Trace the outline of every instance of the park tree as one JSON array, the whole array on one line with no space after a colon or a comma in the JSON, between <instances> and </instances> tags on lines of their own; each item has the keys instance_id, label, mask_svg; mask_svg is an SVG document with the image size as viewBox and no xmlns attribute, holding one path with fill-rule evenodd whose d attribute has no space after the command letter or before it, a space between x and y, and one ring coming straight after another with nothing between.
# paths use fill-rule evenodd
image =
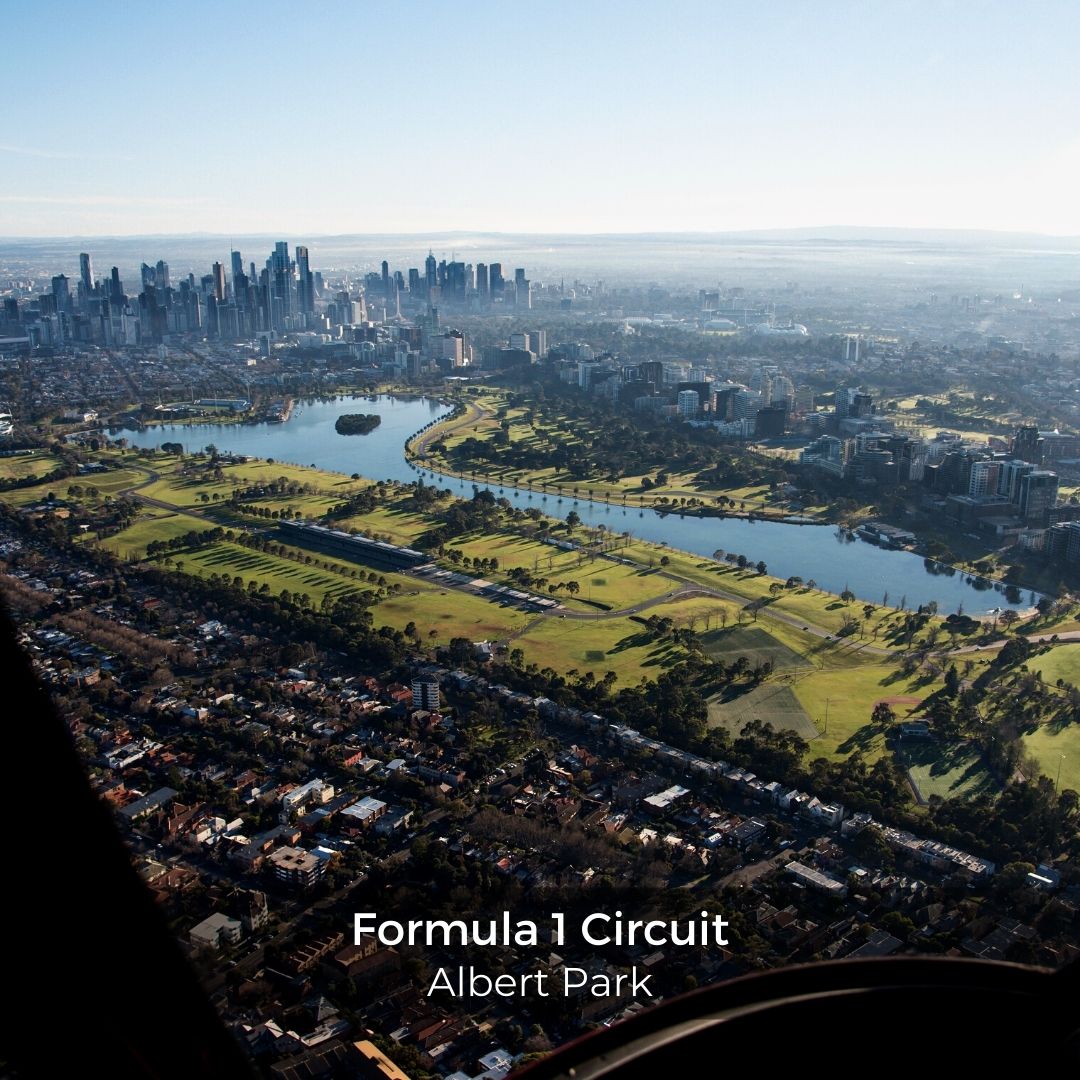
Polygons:
<instances>
[{"instance_id":1,"label":"park tree","mask_svg":"<svg viewBox=\"0 0 1080 1080\"><path fill-rule=\"evenodd\" d=\"M889 726L895 722L896 718L895 712L887 702L882 701L877 703L874 707L871 716L871 722L874 726L884 728Z\"/></svg>"},{"instance_id":2,"label":"park tree","mask_svg":"<svg viewBox=\"0 0 1080 1080\"><path fill-rule=\"evenodd\" d=\"M960 679L955 665L950 665L946 671L944 677L944 693L951 698L955 697L958 691L960 684Z\"/></svg>"}]
</instances>

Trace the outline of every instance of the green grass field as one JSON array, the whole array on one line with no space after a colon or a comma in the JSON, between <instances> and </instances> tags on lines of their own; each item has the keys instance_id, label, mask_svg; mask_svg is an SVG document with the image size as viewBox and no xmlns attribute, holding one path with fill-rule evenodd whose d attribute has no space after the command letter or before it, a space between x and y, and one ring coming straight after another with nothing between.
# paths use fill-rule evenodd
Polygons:
<instances>
[{"instance_id":1,"label":"green grass field","mask_svg":"<svg viewBox=\"0 0 1080 1080\"><path fill-rule=\"evenodd\" d=\"M902 676L888 660L877 661L869 657L833 651L817 654L824 666L806 674L793 676L794 694L822 733L814 745L814 755L845 756L859 750L870 760L884 753L884 733L870 725L870 720L874 705L880 701L888 701L899 720L919 714L921 702L942 687L939 680L926 681L917 673L909 677Z\"/></svg>"},{"instance_id":2,"label":"green grass field","mask_svg":"<svg viewBox=\"0 0 1080 1080\"><path fill-rule=\"evenodd\" d=\"M67 483L63 482L62 484L46 484L17 489L0 493L0 501L12 507L19 508L30 506L42 501L51 492L59 499L67 500L65 494Z\"/></svg>"},{"instance_id":3,"label":"green grass field","mask_svg":"<svg viewBox=\"0 0 1080 1080\"><path fill-rule=\"evenodd\" d=\"M355 529L363 534L389 537L391 543L409 546L420 536L431 529L435 523L432 519L395 505L380 507L370 512L333 521L334 527L347 530Z\"/></svg>"},{"instance_id":4,"label":"green grass field","mask_svg":"<svg viewBox=\"0 0 1080 1080\"><path fill-rule=\"evenodd\" d=\"M779 641L764 630L754 626L734 627L711 631L701 636L705 652L712 658L729 664L740 656L744 656L754 665L771 661L775 670L804 667L807 661L798 653Z\"/></svg>"},{"instance_id":5,"label":"green grass field","mask_svg":"<svg viewBox=\"0 0 1080 1080\"><path fill-rule=\"evenodd\" d=\"M372 610L375 626L388 625L401 630L410 622L414 622L419 632L421 645L447 645L452 637L464 637L472 641L504 641L514 632L524 627L528 617L525 613L510 607L505 607L480 597L452 590L439 590L428 585L428 590L418 595L405 595L385 599Z\"/></svg>"},{"instance_id":6,"label":"green grass field","mask_svg":"<svg viewBox=\"0 0 1080 1080\"><path fill-rule=\"evenodd\" d=\"M325 595L336 596L344 592L361 591L369 587L366 583L347 576L249 549L237 544L223 542L195 552L183 552L171 557L169 561L181 562L183 572L208 578L212 573L227 574L230 578L241 577L245 586L253 580L258 586L267 585L271 594L277 596L283 589L293 593L306 593L317 606ZM423 584L410 581L408 587L423 589ZM385 575L389 582L394 575Z\"/></svg>"},{"instance_id":7,"label":"green grass field","mask_svg":"<svg viewBox=\"0 0 1080 1080\"><path fill-rule=\"evenodd\" d=\"M102 494L109 494L113 495L144 483L147 479L147 474L145 470L132 466L128 466L111 470L107 473L95 474L74 478L66 483L80 485L85 489L94 488Z\"/></svg>"},{"instance_id":8,"label":"green grass field","mask_svg":"<svg viewBox=\"0 0 1080 1080\"><path fill-rule=\"evenodd\" d=\"M499 570L487 575L504 581L510 568L522 568L552 583L578 582L580 590L576 602L562 589L558 595L569 607L592 608L584 601L592 601L607 605L610 610L621 610L672 591L674 583L658 574L602 558L591 559L583 553L565 550L508 532L486 535L473 535L457 539L447 546L457 548L470 558L498 558Z\"/></svg>"},{"instance_id":9,"label":"green grass field","mask_svg":"<svg viewBox=\"0 0 1080 1080\"><path fill-rule=\"evenodd\" d=\"M24 480L31 478L43 476L59 466L60 462L56 456L45 451L35 451L30 454L0 458L0 480Z\"/></svg>"},{"instance_id":10,"label":"green grass field","mask_svg":"<svg viewBox=\"0 0 1080 1080\"><path fill-rule=\"evenodd\" d=\"M756 719L769 723L777 730L792 730L808 742L818 738L819 731L789 685L773 680L760 685L747 693L726 702L717 697L708 701L708 721L710 727L724 727L733 737L739 735L742 729L749 721Z\"/></svg>"},{"instance_id":11,"label":"green grass field","mask_svg":"<svg viewBox=\"0 0 1080 1080\"><path fill-rule=\"evenodd\" d=\"M1080 642L1069 642L1054 646L1045 653L1031 658L1027 663L1028 670L1040 672L1044 683L1054 685L1059 678L1075 686L1080 686Z\"/></svg>"},{"instance_id":12,"label":"green grass field","mask_svg":"<svg viewBox=\"0 0 1080 1080\"><path fill-rule=\"evenodd\" d=\"M1022 739L1025 750L1037 760L1042 773L1052 780L1057 780L1060 774L1059 790L1070 789L1080 792L1080 723L1074 723L1063 727L1044 725Z\"/></svg>"},{"instance_id":13,"label":"green grass field","mask_svg":"<svg viewBox=\"0 0 1080 1080\"><path fill-rule=\"evenodd\" d=\"M316 494L265 500L276 508L287 505L311 517L323 513L326 507L371 484L369 480L357 480L313 469L276 462L254 461L241 464L223 466L223 480L204 480L196 475L185 477L170 471L165 467L158 467L161 478L141 489L139 493L183 508L204 505L203 495L211 502L216 494L219 500L228 498L236 489L283 479L314 487ZM309 500L306 510L304 500Z\"/></svg>"},{"instance_id":14,"label":"green grass field","mask_svg":"<svg viewBox=\"0 0 1080 1080\"><path fill-rule=\"evenodd\" d=\"M669 641L658 641L639 623L628 617L615 617L583 620L548 618L539 618L511 644L524 650L526 662L564 672L576 669L580 674L591 670L599 681L607 671L614 671L620 684L634 684L643 676L654 678L684 655L683 650Z\"/></svg>"},{"instance_id":15,"label":"green grass field","mask_svg":"<svg viewBox=\"0 0 1080 1080\"><path fill-rule=\"evenodd\" d=\"M145 555L147 545L156 540L168 540L184 535L193 529L197 532L205 531L212 524L193 516L145 506L138 521L126 529L100 542L100 546L124 559L142 559Z\"/></svg>"},{"instance_id":16,"label":"green grass field","mask_svg":"<svg viewBox=\"0 0 1080 1080\"><path fill-rule=\"evenodd\" d=\"M969 798L979 794L1000 792L1000 785L986 767L980 753L965 744L943 746L934 740L906 740L897 754L897 761L906 768L916 790L917 798L924 804L932 794L942 798Z\"/></svg>"},{"instance_id":17,"label":"green grass field","mask_svg":"<svg viewBox=\"0 0 1080 1080\"><path fill-rule=\"evenodd\" d=\"M0 493L0 500L14 507L27 506L42 500L51 492L58 500L93 503L107 496L112 496L144 482L147 474L137 467L122 467L98 474L70 477ZM81 494L74 496L67 494L71 488L79 489Z\"/></svg>"},{"instance_id":18,"label":"green grass field","mask_svg":"<svg viewBox=\"0 0 1080 1080\"><path fill-rule=\"evenodd\" d=\"M759 621L772 633L777 621L768 618L771 612L776 612L835 633L840 630L846 617L863 622L865 627L863 643L891 649L892 645L885 637L887 626L902 616L891 608L876 605L868 620L863 613L865 602L857 600L845 605L835 594L805 586L782 590L775 597L769 590L779 580L749 569L741 570L731 564L640 541L633 541L623 553L629 557L647 564L659 565L662 558L667 558L666 571L688 581L737 596L744 602L761 598L769 601L759 614ZM879 632L875 639L875 627Z\"/></svg>"},{"instance_id":19,"label":"green grass field","mask_svg":"<svg viewBox=\"0 0 1080 1080\"><path fill-rule=\"evenodd\" d=\"M654 615L671 618L675 626L692 630L702 635L721 627L724 614L727 618L727 625L734 626L738 621L739 606L711 597L683 597L668 600L659 605L651 606L641 611L640 618L647 618Z\"/></svg>"}]
</instances>

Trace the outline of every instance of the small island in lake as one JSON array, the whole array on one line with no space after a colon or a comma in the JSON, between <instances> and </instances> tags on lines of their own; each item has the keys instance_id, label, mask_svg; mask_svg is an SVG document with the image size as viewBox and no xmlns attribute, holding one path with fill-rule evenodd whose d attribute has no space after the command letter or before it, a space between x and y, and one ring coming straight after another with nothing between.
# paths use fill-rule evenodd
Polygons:
<instances>
[{"instance_id":1,"label":"small island in lake","mask_svg":"<svg viewBox=\"0 0 1080 1080\"><path fill-rule=\"evenodd\" d=\"M359 434L368 434L381 424L381 417L377 414L343 414L336 419L335 430L340 434L346 435Z\"/></svg>"}]
</instances>

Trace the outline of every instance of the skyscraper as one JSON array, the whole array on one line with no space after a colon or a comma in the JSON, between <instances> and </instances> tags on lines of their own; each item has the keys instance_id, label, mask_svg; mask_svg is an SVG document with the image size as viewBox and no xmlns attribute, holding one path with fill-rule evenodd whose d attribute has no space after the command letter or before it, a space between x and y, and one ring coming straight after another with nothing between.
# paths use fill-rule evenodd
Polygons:
<instances>
[{"instance_id":1,"label":"skyscraper","mask_svg":"<svg viewBox=\"0 0 1080 1080\"><path fill-rule=\"evenodd\" d=\"M505 290L505 282L502 274L501 263L491 263L488 269L490 292L491 299L494 301L502 298Z\"/></svg>"},{"instance_id":2,"label":"skyscraper","mask_svg":"<svg viewBox=\"0 0 1080 1080\"><path fill-rule=\"evenodd\" d=\"M222 302L225 298L225 288L226 282L224 265L220 262L214 262L212 267L213 287L213 294L218 302Z\"/></svg>"},{"instance_id":3,"label":"skyscraper","mask_svg":"<svg viewBox=\"0 0 1080 1080\"><path fill-rule=\"evenodd\" d=\"M268 315L271 329L283 331L287 319L294 311L295 286L287 242L277 242L269 262L271 295Z\"/></svg>"},{"instance_id":4,"label":"skyscraper","mask_svg":"<svg viewBox=\"0 0 1080 1080\"><path fill-rule=\"evenodd\" d=\"M1041 436L1038 428L1034 426L1023 426L1018 429L1013 441L1013 451L1016 457L1039 466L1042 462Z\"/></svg>"},{"instance_id":5,"label":"skyscraper","mask_svg":"<svg viewBox=\"0 0 1080 1080\"><path fill-rule=\"evenodd\" d=\"M476 287L478 295L481 301L485 301L489 299L490 294L489 289L489 274L487 265L483 263L477 263L476 268Z\"/></svg>"},{"instance_id":6,"label":"skyscraper","mask_svg":"<svg viewBox=\"0 0 1080 1080\"><path fill-rule=\"evenodd\" d=\"M244 273L242 257L239 251L235 250L231 252L231 269L233 282Z\"/></svg>"},{"instance_id":7,"label":"skyscraper","mask_svg":"<svg viewBox=\"0 0 1080 1080\"><path fill-rule=\"evenodd\" d=\"M530 282L525 278L525 268L517 268L515 271L515 302L517 307L522 308L531 308L531 289Z\"/></svg>"},{"instance_id":8,"label":"skyscraper","mask_svg":"<svg viewBox=\"0 0 1080 1080\"><path fill-rule=\"evenodd\" d=\"M91 255L87 253L81 253L79 257L80 261L80 282L82 291L84 296L88 296L94 291L94 284L92 260Z\"/></svg>"},{"instance_id":9,"label":"skyscraper","mask_svg":"<svg viewBox=\"0 0 1080 1080\"><path fill-rule=\"evenodd\" d=\"M298 273L297 292L297 305L299 312L306 313L314 313L314 280L309 264L309 253L307 247L298 245L295 250Z\"/></svg>"},{"instance_id":10,"label":"skyscraper","mask_svg":"<svg viewBox=\"0 0 1080 1080\"><path fill-rule=\"evenodd\" d=\"M69 285L69 280L65 275L61 274L52 278L51 287L57 313L70 312L71 308L71 299Z\"/></svg>"}]
</instances>

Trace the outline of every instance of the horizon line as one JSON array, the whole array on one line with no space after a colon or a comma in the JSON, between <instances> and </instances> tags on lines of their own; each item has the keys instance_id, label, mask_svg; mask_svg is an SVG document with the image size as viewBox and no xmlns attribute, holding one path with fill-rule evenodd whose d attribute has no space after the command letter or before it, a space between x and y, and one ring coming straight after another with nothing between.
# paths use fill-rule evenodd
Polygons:
<instances>
[{"instance_id":1,"label":"horizon line","mask_svg":"<svg viewBox=\"0 0 1080 1080\"><path fill-rule=\"evenodd\" d=\"M647 229L632 231L546 231L464 228L438 230L361 232L307 232L300 230L276 230L230 233L201 230L183 232L81 233L51 234L0 234L0 244L12 242L162 239L184 240L205 239L258 239L288 235L300 235L312 239L373 238L414 238L452 236L491 236L545 238L571 237L578 238L623 238L748 237L766 234L826 234L834 231L864 233L939 234L955 236L1022 237L1049 240L1080 241L1080 233L1051 233L1034 230L973 227L867 225L832 223L826 225L777 226L738 229L686 230Z\"/></svg>"}]
</instances>

